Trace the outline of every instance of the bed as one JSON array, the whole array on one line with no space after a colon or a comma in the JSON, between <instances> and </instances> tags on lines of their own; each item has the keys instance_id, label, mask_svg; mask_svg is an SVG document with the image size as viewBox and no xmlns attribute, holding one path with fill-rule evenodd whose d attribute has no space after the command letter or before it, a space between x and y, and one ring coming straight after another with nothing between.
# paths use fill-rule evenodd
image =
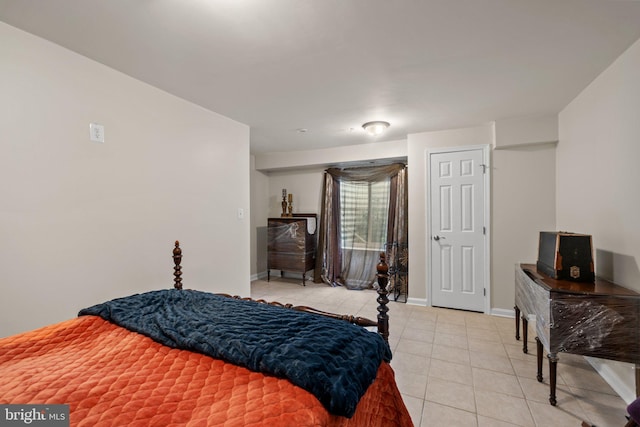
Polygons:
<instances>
[{"instance_id":1,"label":"bed","mask_svg":"<svg viewBox=\"0 0 640 427\"><path fill-rule=\"evenodd\" d=\"M378 321L323 312L309 308L182 289L181 249L177 241L173 250L174 268L174 289L159 290L112 300L81 310L78 317L22 334L0 339L0 404L69 404L71 426L324 426L401 427L413 425L398 389L389 362L386 269L383 258L378 267ZM364 328L378 328L375 334Z\"/></svg>"}]
</instances>

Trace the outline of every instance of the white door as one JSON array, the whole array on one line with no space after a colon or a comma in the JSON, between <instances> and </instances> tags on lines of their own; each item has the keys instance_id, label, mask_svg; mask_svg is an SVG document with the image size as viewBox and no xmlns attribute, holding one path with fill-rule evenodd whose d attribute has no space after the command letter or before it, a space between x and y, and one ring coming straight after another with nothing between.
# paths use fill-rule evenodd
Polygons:
<instances>
[{"instance_id":1,"label":"white door","mask_svg":"<svg viewBox=\"0 0 640 427\"><path fill-rule=\"evenodd\" d=\"M486 234L484 213L485 194L485 168L482 149L472 149L464 151L430 153L430 225L429 236L431 247L431 291L432 305L437 306L483 312L485 305L485 242Z\"/></svg>"}]
</instances>

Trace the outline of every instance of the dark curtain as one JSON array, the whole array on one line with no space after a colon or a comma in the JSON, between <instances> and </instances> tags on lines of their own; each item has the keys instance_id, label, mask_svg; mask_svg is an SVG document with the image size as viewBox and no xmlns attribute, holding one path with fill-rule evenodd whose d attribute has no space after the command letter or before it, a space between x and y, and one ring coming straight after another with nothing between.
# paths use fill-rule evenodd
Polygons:
<instances>
[{"instance_id":1,"label":"dark curtain","mask_svg":"<svg viewBox=\"0 0 640 427\"><path fill-rule=\"evenodd\" d=\"M405 303L408 296L408 204L407 177L407 169L405 168L392 178L391 187L391 196L390 200L388 232L386 249L387 261L390 273L388 288L390 290L394 290L394 297L397 298L400 294L405 295Z\"/></svg>"},{"instance_id":2,"label":"dark curtain","mask_svg":"<svg viewBox=\"0 0 640 427\"><path fill-rule=\"evenodd\" d=\"M342 245L350 236L341 236L341 197L340 182L346 182L354 184L347 187L352 191L359 191L360 185L364 188L373 183L389 180L388 203L386 242L385 247L390 248L395 246L390 242L407 241L407 210L406 167L403 163L384 166L340 169L333 168L326 171L324 176L322 206L319 225L318 246L314 276L316 282L324 282L334 286L342 285L352 289L360 289L369 288L374 284L376 272L375 267L378 261L380 249L360 245L358 249L349 244Z\"/></svg>"}]
</instances>

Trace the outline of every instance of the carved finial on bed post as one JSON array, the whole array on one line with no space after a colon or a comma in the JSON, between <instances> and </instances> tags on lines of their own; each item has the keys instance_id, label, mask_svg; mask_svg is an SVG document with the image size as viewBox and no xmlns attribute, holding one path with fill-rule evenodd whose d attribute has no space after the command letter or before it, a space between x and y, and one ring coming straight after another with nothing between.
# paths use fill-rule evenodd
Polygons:
<instances>
[{"instance_id":1,"label":"carved finial on bed post","mask_svg":"<svg viewBox=\"0 0 640 427\"><path fill-rule=\"evenodd\" d=\"M389 329L389 318L387 314L388 310L387 305L389 301L387 296L388 294L387 288L388 278L388 266L386 263L386 254L382 251L380 254L380 261L377 266L377 275L378 287L377 291L378 295L377 301L379 305L377 309L379 313L377 317L378 321L378 332L388 343Z\"/></svg>"},{"instance_id":2,"label":"carved finial on bed post","mask_svg":"<svg viewBox=\"0 0 640 427\"><path fill-rule=\"evenodd\" d=\"M173 250L173 258L175 266L174 269L174 289L182 289L181 269L181 265L182 253L181 249L179 246L179 241L175 241L175 247Z\"/></svg>"}]
</instances>

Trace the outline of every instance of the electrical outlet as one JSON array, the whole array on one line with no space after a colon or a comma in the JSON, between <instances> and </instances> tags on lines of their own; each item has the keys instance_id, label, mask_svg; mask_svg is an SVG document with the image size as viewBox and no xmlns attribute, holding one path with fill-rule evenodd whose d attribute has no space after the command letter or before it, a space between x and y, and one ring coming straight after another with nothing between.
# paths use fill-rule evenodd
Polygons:
<instances>
[{"instance_id":1,"label":"electrical outlet","mask_svg":"<svg viewBox=\"0 0 640 427\"><path fill-rule=\"evenodd\" d=\"M104 133L104 126L96 123L90 123L90 140L96 142L103 143L105 142Z\"/></svg>"}]
</instances>

